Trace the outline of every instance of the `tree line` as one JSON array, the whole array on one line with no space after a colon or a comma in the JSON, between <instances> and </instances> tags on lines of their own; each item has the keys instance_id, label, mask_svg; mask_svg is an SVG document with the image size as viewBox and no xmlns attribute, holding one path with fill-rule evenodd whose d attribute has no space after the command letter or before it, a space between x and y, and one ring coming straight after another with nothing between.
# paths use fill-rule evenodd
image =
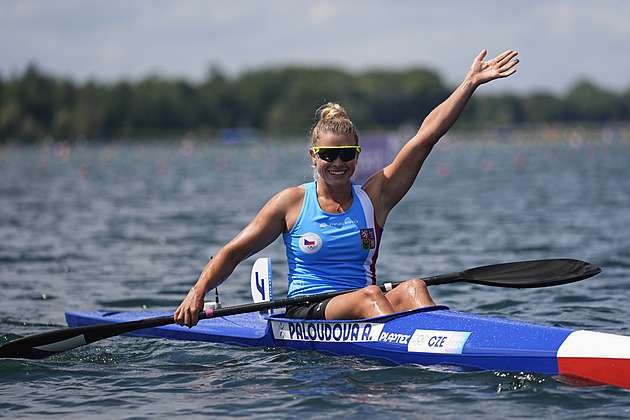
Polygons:
<instances>
[{"instance_id":1,"label":"tree line","mask_svg":"<svg viewBox=\"0 0 630 420\"><path fill-rule=\"evenodd\" d=\"M56 139L76 138L81 135L91 138L111 138L151 136L162 138L192 132L204 136L212 136L228 128L253 128L269 134L304 134L314 122L316 108L327 101L336 101L344 106L355 123L361 130L391 130L407 124L417 125L438 104L450 94L452 87L446 86L437 73L424 69L351 73L332 68L314 68L292 67L259 69L230 78L216 68L212 68L203 82L195 83L152 76L136 81L121 81L109 83L90 81L79 84L65 78L54 77L31 65L22 74L8 78L0 78L0 142L37 140L50 135ZM619 93L611 92L583 79L578 82L563 96L544 93L474 96L458 123L459 127L477 127L489 125L517 125L525 123L576 122L604 122L630 120L630 89Z\"/></svg>"}]
</instances>

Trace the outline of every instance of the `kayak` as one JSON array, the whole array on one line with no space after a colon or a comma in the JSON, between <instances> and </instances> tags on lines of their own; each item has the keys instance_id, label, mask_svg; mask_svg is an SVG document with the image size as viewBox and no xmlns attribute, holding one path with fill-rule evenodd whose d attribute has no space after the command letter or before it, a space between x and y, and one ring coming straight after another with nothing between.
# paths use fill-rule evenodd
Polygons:
<instances>
[{"instance_id":1,"label":"kayak","mask_svg":"<svg viewBox=\"0 0 630 420\"><path fill-rule=\"evenodd\" d=\"M347 321L300 320L284 318L282 314L245 313L200 320L198 325L190 329L176 325L168 325L134 331L128 335L205 342L213 342L254 347L281 347L297 350L319 351L342 356L349 355L387 361L397 364L414 364L426 366L443 365L479 370L541 373L577 385L614 385L630 389L630 337L516 321L449 310L446 306L434 306L375 318ZM76 327L133 321L160 316L172 316L172 312L119 312L92 311L88 312L65 312L68 326Z\"/></svg>"},{"instance_id":2,"label":"kayak","mask_svg":"<svg viewBox=\"0 0 630 420\"><path fill-rule=\"evenodd\" d=\"M0 346L0 358L40 359L117 335L125 334L181 340L227 343L244 346L281 347L297 350L314 350L342 356L346 355L384 360L396 364L439 365L458 366L464 369L542 373L578 385L616 385L630 389L630 337L528 323L453 311L444 306L432 306L369 319L342 321L298 320L286 318L283 313L271 314L266 312L305 302L315 303L359 289L344 290L273 300L270 258L260 258L254 265L251 278L253 303L222 308L216 291L216 301L199 313L200 323L191 329L175 325L173 312L66 312L67 323L71 328L48 331L17 339ZM461 282L497 287L528 288L556 286L586 279L600 273L602 269L587 262L571 259L549 259L488 265L453 273L424 278L425 285L431 286ZM385 293L402 283L385 283L378 287Z\"/></svg>"}]
</instances>

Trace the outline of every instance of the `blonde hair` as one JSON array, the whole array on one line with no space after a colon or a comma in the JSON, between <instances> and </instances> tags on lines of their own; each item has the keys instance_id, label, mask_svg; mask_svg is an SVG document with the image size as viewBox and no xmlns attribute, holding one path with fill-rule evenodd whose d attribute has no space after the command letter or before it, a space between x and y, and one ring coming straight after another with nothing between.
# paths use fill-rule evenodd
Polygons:
<instances>
[{"instance_id":1,"label":"blonde hair","mask_svg":"<svg viewBox=\"0 0 630 420\"><path fill-rule=\"evenodd\" d=\"M318 109L316 113L319 120L311 131L311 147L318 146L320 136L325 133L346 134L353 136L355 141L355 144L358 145L359 141L357 130L344 109L338 104L330 102Z\"/></svg>"}]
</instances>

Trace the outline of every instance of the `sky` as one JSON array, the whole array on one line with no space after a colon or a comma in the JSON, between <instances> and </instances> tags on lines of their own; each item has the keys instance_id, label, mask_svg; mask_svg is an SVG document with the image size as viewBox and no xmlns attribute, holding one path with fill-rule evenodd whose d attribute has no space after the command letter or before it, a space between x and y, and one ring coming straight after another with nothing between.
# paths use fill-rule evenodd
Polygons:
<instances>
[{"instance_id":1,"label":"sky","mask_svg":"<svg viewBox=\"0 0 630 420\"><path fill-rule=\"evenodd\" d=\"M0 76L5 79L20 74L31 64L52 75L82 82L90 79L105 82L140 79L152 75L182 79L195 83L204 80L213 66L233 77L247 71L290 65L332 67L354 72L381 69L399 70L420 67L436 71L449 86L456 86L463 79L475 57L485 48L491 58L509 49L518 50L520 62L516 76L483 87L489 92L529 93L543 91L559 94L565 93L579 80L586 79L606 89L617 91L630 89L630 0L493 0L481 1L459 0L426 1L416 0L321 0L317 1L283 0L53 0L0 0Z\"/></svg>"}]
</instances>

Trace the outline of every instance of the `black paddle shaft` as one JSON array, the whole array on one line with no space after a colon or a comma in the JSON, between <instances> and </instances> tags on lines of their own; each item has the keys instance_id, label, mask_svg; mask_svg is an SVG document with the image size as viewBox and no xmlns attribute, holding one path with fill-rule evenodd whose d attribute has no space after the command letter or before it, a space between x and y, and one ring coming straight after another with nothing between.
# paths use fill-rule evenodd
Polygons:
<instances>
[{"instance_id":1,"label":"black paddle shaft","mask_svg":"<svg viewBox=\"0 0 630 420\"><path fill-rule=\"evenodd\" d=\"M601 269L595 265L574 259L547 259L539 260L505 263L485 266L474 268L460 272L423 278L424 282L429 286L460 282L465 282L496 287L519 288L531 288L546 287L570 283L585 279L600 273ZM340 295L359 290L360 288L346 290L312 295L308 295L241 305L217 309L213 310L210 314L202 311L200 318L218 317L279 308L306 302L315 303ZM380 284L381 291L385 292L403 283L403 282Z\"/></svg>"},{"instance_id":2,"label":"black paddle shaft","mask_svg":"<svg viewBox=\"0 0 630 420\"><path fill-rule=\"evenodd\" d=\"M458 282L464 282L497 287L528 288L553 286L578 281L600 273L601 269L591 264L577 260L565 259L541 260L516 262L484 266L455 273L425 278L425 282L428 286ZM129 332L171 324L175 322L173 316L163 316L141 320L119 323L110 323L54 330L14 340L0 347L0 358L17 358L38 359L100 340ZM341 291L311 295L241 305L200 312L199 319L218 317L267 310L305 302L319 302L335 296L355 291L360 289L352 289ZM380 286L383 291L390 290L403 282L387 283Z\"/></svg>"}]
</instances>

